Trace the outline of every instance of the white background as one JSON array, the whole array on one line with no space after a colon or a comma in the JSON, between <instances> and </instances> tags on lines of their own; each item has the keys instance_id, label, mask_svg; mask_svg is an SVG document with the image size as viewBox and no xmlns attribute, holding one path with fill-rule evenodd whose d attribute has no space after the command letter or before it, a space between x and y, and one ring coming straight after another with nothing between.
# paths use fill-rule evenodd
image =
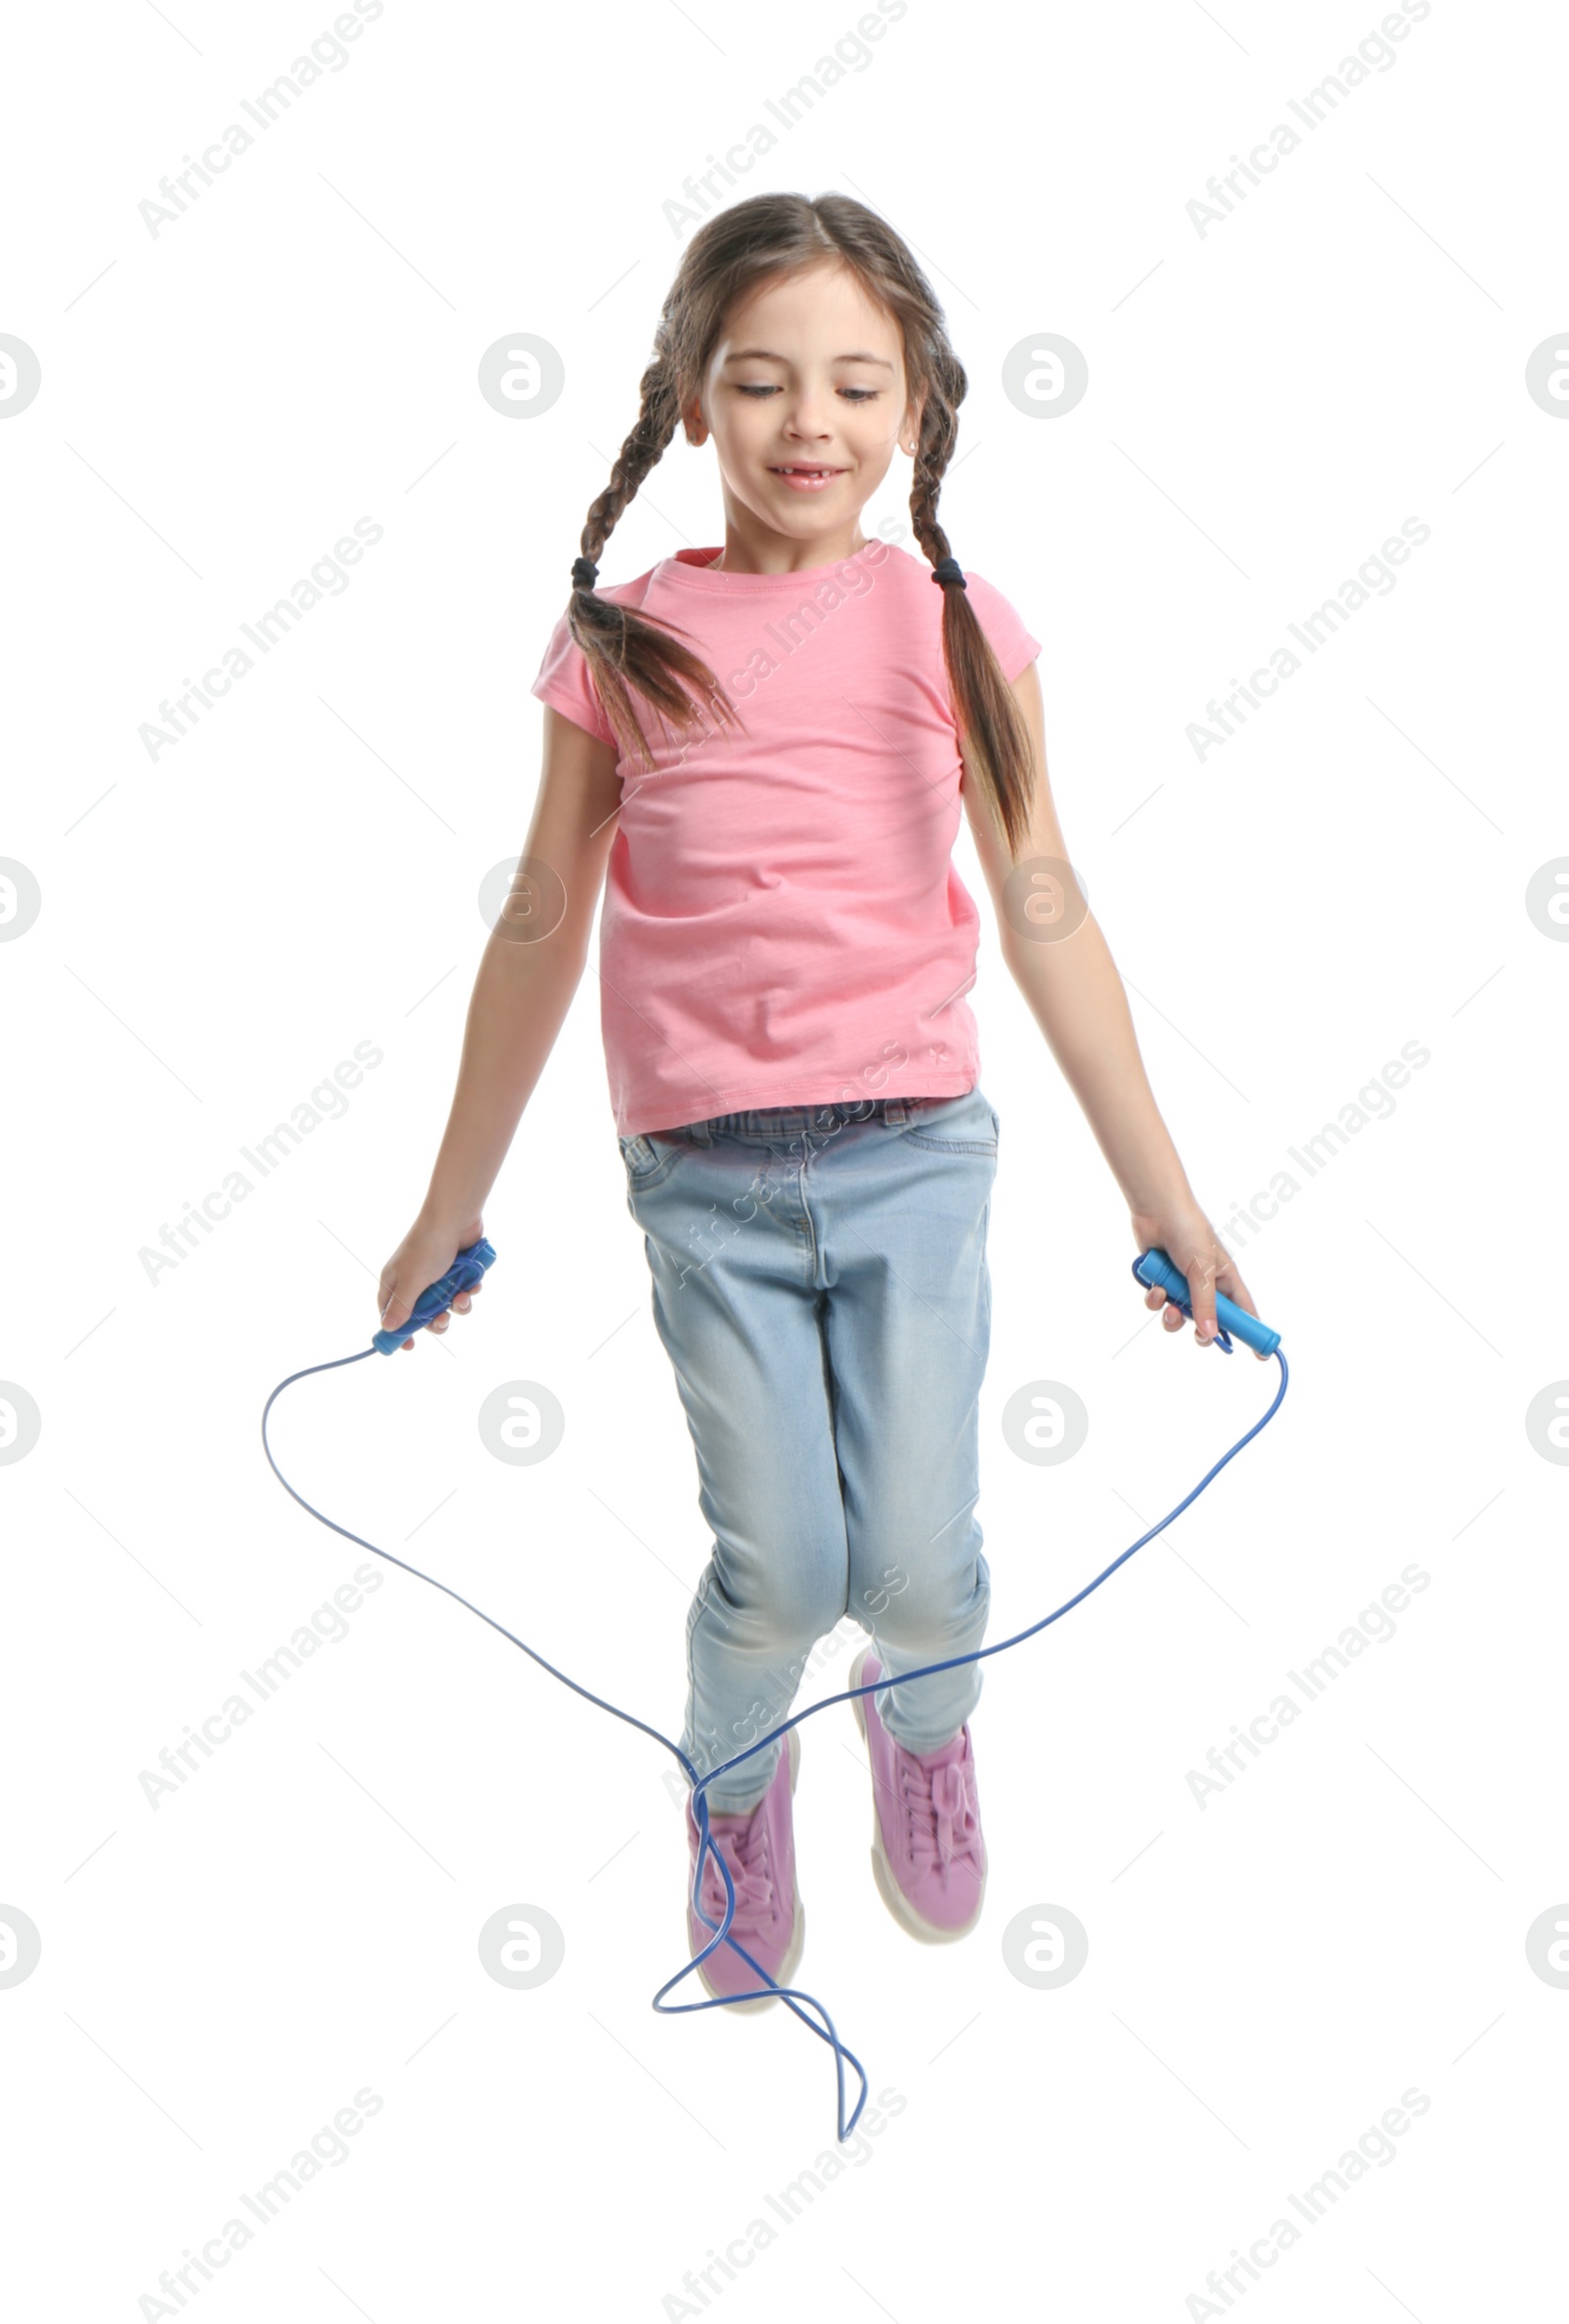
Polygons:
<instances>
[{"instance_id":1,"label":"white background","mask_svg":"<svg viewBox=\"0 0 1569 2324\"><path fill-rule=\"evenodd\" d=\"M765 111L854 27L852 8L596 7L586 17L395 1L269 133L156 235L137 211L331 23L332 10L171 4L25 16L9 33L4 329L36 351L42 390L1 432L9 690L0 850L42 888L36 924L0 951L10 1119L1 1369L40 1409L37 1446L1 1470L6 1820L0 1901L38 1926L39 1966L0 1994L8 2313L300 2320L728 2313L926 2324L981 2309L1110 2321L1225 2313L1204 2280L1285 2216L1302 2236L1232 2304L1284 2320L1544 2314L1555 2266L1568 1996L1531 1971L1525 1931L1566 1896L1561 1709L1565 1469L1532 1449L1525 1408L1568 1370L1559 1296L1565 948L1526 914L1531 875L1566 851L1561 693L1566 426L1526 394L1529 354L1564 326L1560 19L1544 8L1434 8L1278 171L1200 236L1186 207L1379 25L1379 9L1173 1L1030 15L917 1L790 131ZM365 1344L379 1271L418 1208L450 1093L490 873L520 850L538 770L537 669L590 500L605 484L683 239L682 181L763 121L779 139L741 187L856 192L900 228L928 270L972 382L941 516L959 559L1001 587L1039 638L1051 773L1068 840L1127 983L1149 1075L1198 1196L1219 1226L1409 1041L1432 1053L1404 1090L1236 1252L1293 1367L1281 1414L1182 1519L1066 1622L988 1666L975 1735L991 1872L984 1922L963 1945L912 1945L872 1887L869 1784L847 1706L807 1723L796 1820L809 1941L799 1977L901 2111L787 2228L765 2204L834 2146L833 2058L789 2014L655 2016L648 1998L684 1961L683 1827L659 1746L577 1700L451 1600L391 1569L347 1625L156 1809L137 1780L372 1558L291 1503L263 1460L260 1409L283 1375ZM596 1690L678 1734L684 1605L711 1544L611 1127L590 970L485 1213L501 1262L447 1340L300 1384L274 1416L284 1473L354 1533L436 1571ZM1001 1638L1068 1595L1176 1501L1266 1406L1277 1369L1166 1340L1134 1288L1126 1207L997 951L990 914L974 1001L1001 1135L981 1508ZM137 731L364 516L384 535L331 597L156 762ZM1231 740L1198 760L1184 731L1413 516L1432 538ZM364 1040L383 1055L347 1103L155 1287L138 1255ZM1204 1807L1186 1779L1413 1562L1431 1578L1395 1627ZM723 533L713 452L673 447L611 539L607 581ZM364 2088L382 2109L220 2274L148 2297ZM536 1468L492 1460L474 1427L481 1398L513 1379L547 1384L568 1416L561 1450ZM1018 1460L999 1415L1031 1381L1072 1384L1091 1415L1086 1448L1059 1468ZM482 351L521 330L560 351L566 391L535 419L503 419L476 388ZM557 1976L520 1993L484 1974L478 1931L508 1904L548 1911L567 1940ZM1008 351L1049 329L1085 350L1090 388L1071 414L1024 413L1001 390ZM1050 1904L1085 1923L1088 1963L1056 1992L1008 1973L1002 1929ZM1315 2226L1288 2206L1412 2088L1431 2104ZM759 2217L778 2230L740 2278L682 2285ZM898 531L901 460L864 522Z\"/></svg>"}]
</instances>

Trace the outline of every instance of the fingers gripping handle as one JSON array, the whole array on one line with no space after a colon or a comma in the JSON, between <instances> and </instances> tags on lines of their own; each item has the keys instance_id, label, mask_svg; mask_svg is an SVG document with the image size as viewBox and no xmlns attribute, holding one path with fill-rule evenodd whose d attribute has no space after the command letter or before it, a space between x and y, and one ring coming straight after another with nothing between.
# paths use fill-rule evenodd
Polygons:
<instances>
[{"instance_id":1,"label":"fingers gripping handle","mask_svg":"<svg viewBox=\"0 0 1569 2324\"><path fill-rule=\"evenodd\" d=\"M1148 1288L1159 1288L1171 1302L1191 1318L1193 1313L1187 1280L1161 1248L1152 1247L1132 1264L1135 1277ZM1230 1334L1263 1356L1271 1355L1280 1343L1281 1335L1217 1291L1216 1296L1217 1324L1222 1332ZM1224 1337L1219 1343L1227 1345Z\"/></svg>"},{"instance_id":2,"label":"fingers gripping handle","mask_svg":"<svg viewBox=\"0 0 1569 2324\"><path fill-rule=\"evenodd\" d=\"M448 1272L422 1292L408 1320L396 1330L380 1330L374 1336L372 1344L380 1352L388 1355L449 1306L455 1295L481 1282L485 1270L494 1262L497 1253L483 1237L461 1252Z\"/></svg>"}]
</instances>

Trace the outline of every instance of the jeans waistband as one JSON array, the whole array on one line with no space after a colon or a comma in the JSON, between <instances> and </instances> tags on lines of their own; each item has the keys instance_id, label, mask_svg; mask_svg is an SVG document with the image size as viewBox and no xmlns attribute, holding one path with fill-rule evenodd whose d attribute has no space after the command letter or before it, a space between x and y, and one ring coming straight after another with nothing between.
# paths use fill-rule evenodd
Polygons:
<instances>
[{"instance_id":1,"label":"jeans waistband","mask_svg":"<svg viewBox=\"0 0 1569 2324\"><path fill-rule=\"evenodd\" d=\"M760 1108L729 1113L683 1126L683 1135L699 1144L711 1144L718 1136L763 1137L811 1133L830 1134L849 1124L878 1121L892 1127L904 1127L911 1118L912 1110L933 1103L946 1103L952 1100L908 1096L835 1102L808 1106Z\"/></svg>"}]
</instances>

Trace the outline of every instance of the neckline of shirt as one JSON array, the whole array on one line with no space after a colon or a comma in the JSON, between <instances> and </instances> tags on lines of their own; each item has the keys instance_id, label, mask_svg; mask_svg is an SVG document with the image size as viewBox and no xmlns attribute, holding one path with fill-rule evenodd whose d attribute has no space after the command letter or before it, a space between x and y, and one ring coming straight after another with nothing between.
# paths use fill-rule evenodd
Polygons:
<instances>
[{"instance_id":1,"label":"neckline of shirt","mask_svg":"<svg viewBox=\"0 0 1569 2324\"><path fill-rule=\"evenodd\" d=\"M660 582L674 581L716 591L729 589L737 593L790 592L835 575L844 564L858 561L874 544L888 552L896 551L896 544L872 539L848 557L835 559L819 566L779 574L756 574L713 569L714 562L723 552L722 544L709 548L681 551L666 559L654 570Z\"/></svg>"}]
</instances>

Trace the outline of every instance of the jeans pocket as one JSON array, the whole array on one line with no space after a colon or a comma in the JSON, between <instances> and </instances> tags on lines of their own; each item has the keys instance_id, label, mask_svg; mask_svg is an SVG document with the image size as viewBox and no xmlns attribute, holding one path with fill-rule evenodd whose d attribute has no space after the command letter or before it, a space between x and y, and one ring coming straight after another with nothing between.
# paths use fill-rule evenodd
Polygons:
<instances>
[{"instance_id":1,"label":"jeans pocket","mask_svg":"<svg viewBox=\"0 0 1569 2324\"><path fill-rule=\"evenodd\" d=\"M902 1136L917 1145L944 1152L998 1154L999 1117L978 1087L951 1100L938 1100L917 1107L914 1119Z\"/></svg>"},{"instance_id":2,"label":"jeans pocket","mask_svg":"<svg viewBox=\"0 0 1569 2324\"><path fill-rule=\"evenodd\" d=\"M647 1134L635 1134L631 1137L618 1138L631 1192L637 1192L662 1182L680 1158L683 1148L670 1139Z\"/></svg>"}]
</instances>

